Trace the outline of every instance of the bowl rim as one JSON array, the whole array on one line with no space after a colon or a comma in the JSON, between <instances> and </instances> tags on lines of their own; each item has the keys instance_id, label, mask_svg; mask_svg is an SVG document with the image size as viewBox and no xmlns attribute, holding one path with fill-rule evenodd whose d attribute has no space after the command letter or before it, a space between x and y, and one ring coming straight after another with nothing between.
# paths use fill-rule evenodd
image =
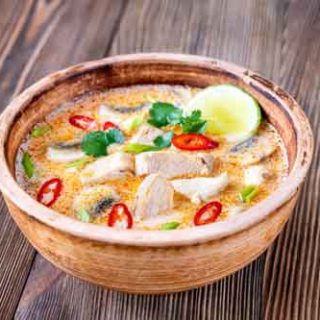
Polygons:
<instances>
[{"instance_id":1,"label":"bowl rim","mask_svg":"<svg viewBox=\"0 0 320 320\"><path fill-rule=\"evenodd\" d=\"M313 147L313 135L308 119L296 101L287 93L281 89L281 97L275 92L279 87L263 77L251 77L257 74L247 69L228 62L207 57L195 55L168 53L138 53L134 54L120 55L82 63L74 65L46 76L32 85L11 101L0 117L0 188L6 198L26 214L42 223L60 231L74 236L106 243L131 246L162 247L188 245L202 243L223 238L245 230L264 220L276 210L289 201L298 190L306 175L312 159ZM265 199L246 211L246 214L233 217L229 219L204 226L175 230L169 232L140 230L119 230L100 225L90 224L73 219L57 212L40 204L25 192L18 184L11 174L6 160L5 149L5 143L16 115L28 105L34 96L51 89L58 82L62 82L70 77L108 65L116 65L120 63L140 63L142 62L162 62L174 64L197 66L204 67L205 69L218 68L234 75L247 83L251 83L266 92L279 102L289 115L295 128L297 136L297 156L291 171L278 188Z\"/></svg>"}]
</instances>

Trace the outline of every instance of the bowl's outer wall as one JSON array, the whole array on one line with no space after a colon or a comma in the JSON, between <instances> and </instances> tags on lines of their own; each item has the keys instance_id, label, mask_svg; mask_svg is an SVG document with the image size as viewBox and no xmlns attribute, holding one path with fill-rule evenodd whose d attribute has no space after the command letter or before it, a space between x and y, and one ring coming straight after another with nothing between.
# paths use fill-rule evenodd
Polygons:
<instances>
[{"instance_id":1,"label":"bowl's outer wall","mask_svg":"<svg viewBox=\"0 0 320 320\"><path fill-rule=\"evenodd\" d=\"M40 222L26 214L6 198L5 200L13 218L23 233L37 250L48 260L66 272L77 277L102 286L132 293L155 294L180 291L189 289L215 281L236 271L249 263L264 251L279 233L290 216L298 197L298 191L289 201L265 220L242 232L217 240L195 245L164 247L160 248L116 245L80 238L57 230Z\"/></svg>"},{"instance_id":2,"label":"bowl's outer wall","mask_svg":"<svg viewBox=\"0 0 320 320\"><path fill-rule=\"evenodd\" d=\"M3 177L7 182L0 181L10 213L24 234L39 252L54 264L71 274L103 286L130 292L147 293L156 293L180 291L214 281L239 269L254 259L268 246L281 230L291 213L297 198L297 187L304 177L312 155L312 136L307 120L293 99L274 84L247 70L222 62L192 56L160 55L137 55L85 63L51 75L29 89L26 93L15 100L5 117L10 118L10 111L15 116L13 125L3 119L0 131L1 145L5 145L5 156L1 156L2 166L6 158L10 171L14 175L15 156L21 141L34 124L58 105L71 100L76 96L104 88L143 83L179 83L203 87L211 84L230 83L242 87L257 98L271 122L276 126L284 141L288 154L290 169L296 164L302 173L289 193L285 187L277 192L268 204L255 207L262 210L251 210L251 216L247 211L246 216L236 217L228 223L227 232L216 224L185 230L175 230L161 234L160 239L151 233L141 239L130 232L126 232L125 239L119 239L118 233L112 229L88 225L72 220L72 224L60 223L62 216L43 207L25 195L21 196L22 191L19 187L9 188L14 182L8 171ZM297 154L297 144L305 145L302 160L301 154ZM298 142L296 134L297 126L303 140ZM294 112L296 118L294 124L288 112ZM301 126L307 128L306 134L301 134ZM286 103L290 110L282 108L282 103ZM75 224L81 224L81 229L73 228ZM295 161L298 156L301 162ZM217 226L215 234L212 230Z\"/></svg>"}]
</instances>

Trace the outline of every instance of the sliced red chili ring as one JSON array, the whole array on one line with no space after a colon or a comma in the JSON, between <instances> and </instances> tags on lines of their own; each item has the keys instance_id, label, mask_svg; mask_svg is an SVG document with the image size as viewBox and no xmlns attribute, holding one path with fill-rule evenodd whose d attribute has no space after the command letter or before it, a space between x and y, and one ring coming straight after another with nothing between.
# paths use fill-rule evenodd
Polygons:
<instances>
[{"instance_id":1,"label":"sliced red chili ring","mask_svg":"<svg viewBox=\"0 0 320 320\"><path fill-rule=\"evenodd\" d=\"M57 200L61 193L63 186L62 181L58 178L54 178L47 181L41 186L39 191L37 195L37 201L44 205L48 207L52 206Z\"/></svg>"},{"instance_id":2,"label":"sliced red chili ring","mask_svg":"<svg viewBox=\"0 0 320 320\"><path fill-rule=\"evenodd\" d=\"M187 133L189 134L183 134L174 136L172 140L172 144L177 148L183 150L193 151L204 150L214 149L214 148L218 147L218 142L214 141L207 137L201 134L191 133Z\"/></svg>"},{"instance_id":3,"label":"sliced red chili ring","mask_svg":"<svg viewBox=\"0 0 320 320\"><path fill-rule=\"evenodd\" d=\"M201 225L209 224L213 222L218 218L221 213L222 209L222 204L217 201L213 201L205 205L195 214L194 219L194 224L198 226Z\"/></svg>"},{"instance_id":4,"label":"sliced red chili ring","mask_svg":"<svg viewBox=\"0 0 320 320\"><path fill-rule=\"evenodd\" d=\"M103 124L103 130L115 129L119 129L119 127L115 124L113 122L107 121Z\"/></svg>"},{"instance_id":5,"label":"sliced red chili ring","mask_svg":"<svg viewBox=\"0 0 320 320\"><path fill-rule=\"evenodd\" d=\"M121 203L120 203L113 205L113 206L109 215L108 220L108 226L111 227L117 227L123 229L128 229L132 228L133 223L133 219L131 214L128 208L125 204Z\"/></svg>"},{"instance_id":6,"label":"sliced red chili ring","mask_svg":"<svg viewBox=\"0 0 320 320\"><path fill-rule=\"evenodd\" d=\"M96 126L96 121L92 118L86 116L80 115L76 115L69 118L69 123L74 126L78 128L83 130L94 129Z\"/></svg>"}]
</instances>

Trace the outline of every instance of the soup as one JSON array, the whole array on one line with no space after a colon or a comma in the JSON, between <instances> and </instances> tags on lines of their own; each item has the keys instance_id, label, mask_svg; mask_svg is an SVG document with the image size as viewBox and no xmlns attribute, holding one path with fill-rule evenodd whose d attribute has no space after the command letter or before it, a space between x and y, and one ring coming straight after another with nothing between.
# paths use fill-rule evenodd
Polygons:
<instances>
[{"instance_id":1,"label":"soup","mask_svg":"<svg viewBox=\"0 0 320 320\"><path fill-rule=\"evenodd\" d=\"M287 159L281 139L274 127L263 116L259 105L255 99L240 89L229 85L222 85L202 89L183 86L153 85L142 85L113 89L85 96L59 107L41 122L36 124L20 146L16 160L16 179L27 193L42 204L61 213L82 221L118 228L154 230L167 230L191 227L212 223L245 213L246 209L254 205L269 195L287 175Z\"/></svg>"}]
</instances>

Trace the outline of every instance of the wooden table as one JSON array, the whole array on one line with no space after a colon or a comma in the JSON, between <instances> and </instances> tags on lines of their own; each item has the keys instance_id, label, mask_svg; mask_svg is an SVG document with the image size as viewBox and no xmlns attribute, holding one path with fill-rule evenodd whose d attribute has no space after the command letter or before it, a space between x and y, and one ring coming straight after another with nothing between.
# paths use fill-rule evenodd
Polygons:
<instances>
[{"instance_id":1,"label":"wooden table","mask_svg":"<svg viewBox=\"0 0 320 320\"><path fill-rule=\"evenodd\" d=\"M123 53L150 51L180 52L205 55L231 61L250 68L277 82L294 95L304 108L312 124L316 141L315 155L310 174L303 188L300 201L292 218L272 247L248 267L214 284L187 292L160 296L147 296L131 295L102 289L67 275L54 267L40 256L25 239L12 221L2 200L0 206L0 319L76 319L278 319L320 319L320 172L319 167L320 125L320 0L171 0L165 1L157 0L103 0L99 1L85 0L62 1L28 0L0 0L0 99L2 110L11 98L35 81L48 73L78 62Z\"/></svg>"}]
</instances>

